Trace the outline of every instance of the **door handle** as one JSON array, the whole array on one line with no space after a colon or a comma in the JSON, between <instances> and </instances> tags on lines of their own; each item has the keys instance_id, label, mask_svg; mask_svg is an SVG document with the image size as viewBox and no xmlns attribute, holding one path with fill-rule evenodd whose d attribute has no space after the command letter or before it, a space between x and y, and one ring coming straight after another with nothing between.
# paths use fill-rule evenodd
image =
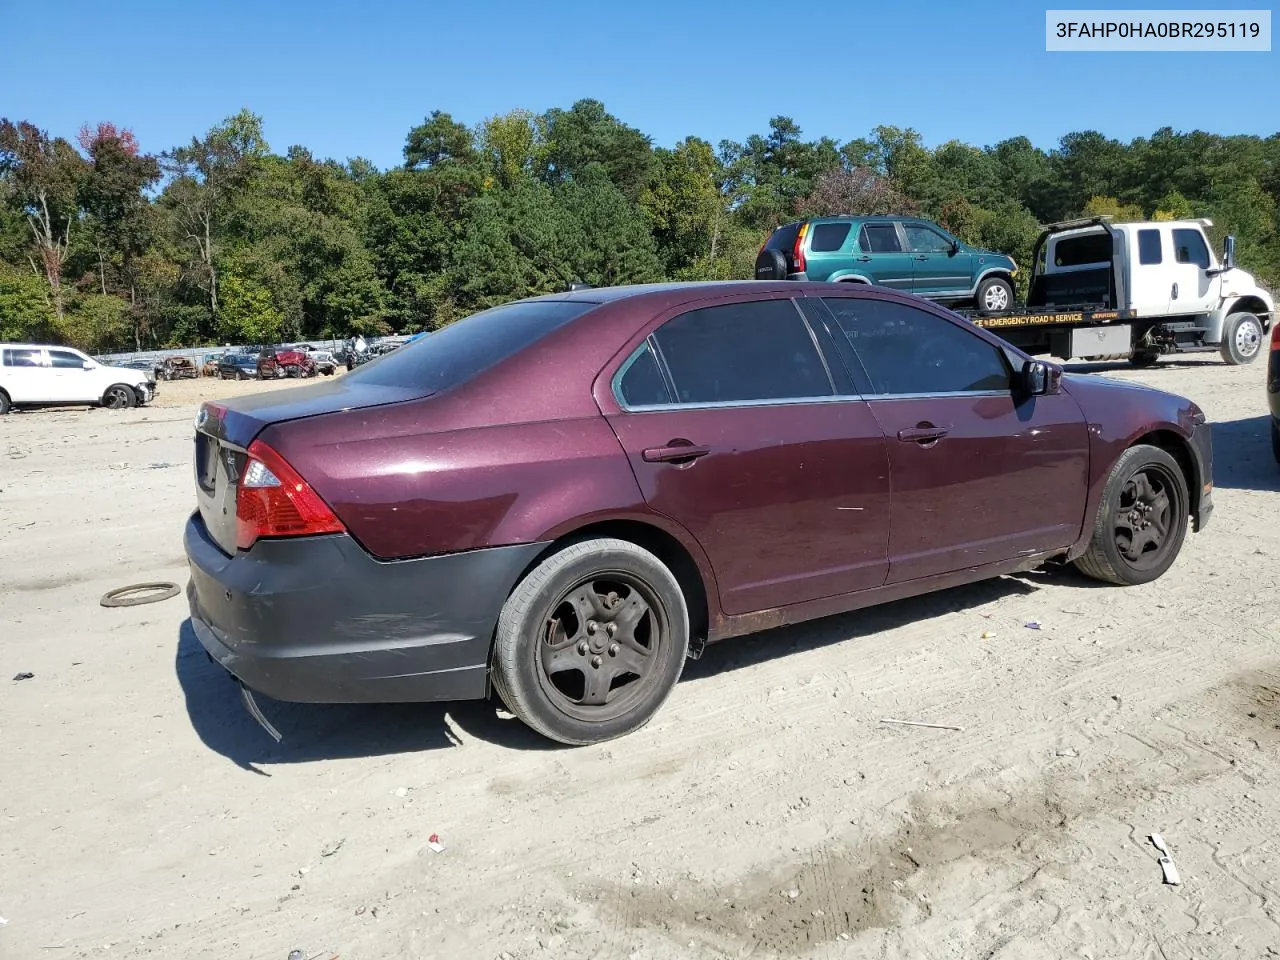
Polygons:
<instances>
[{"instance_id":1,"label":"door handle","mask_svg":"<svg viewBox=\"0 0 1280 960\"><path fill-rule=\"evenodd\" d=\"M937 426L927 423L922 423L913 428L906 428L898 431L897 438L903 442L913 442L925 445L931 444L948 435L952 428L950 425L944 426Z\"/></svg>"},{"instance_id":2,"label":"door handle","mask_svg":"<svg viewBox=\"0 0 1280 960\"><path fill-rule=\"evenodd\" d=\"M925 261L929 259L927 255L920 254L914 258L918 261Z\"/></svg>"},{"instance_id":3,"label":"door handle","mask_svg":"<svg viewBox=\"0 0 1280 960\"><path fill-rule=\"evenodd\" d=\"M710 448L706 446L693 444L689 441L673 440L664 446L647 448L642 451L642 459L647 462L657 462L686 463L691 462L710 453Z\"/></svg>"},{"instance_id":4,"label":"door handle","mask_svg":"<svg viewBox=\"0 0 1280 960\"><path fill-rule=\"evenodd\" d=\"M858 261L863 262L869 262L873 259L868 255L864 255L857 258Z\"/></svg>"},{"instance_id":5,"label":"door handle","mask_svg":"<svg viewBox=\"0 0 1280 960\"><path fill-rule=\"evenodd\" d=\"M1171 296L1172 299L1177 299L1179 294L1179 288L1176 282L1172 285Z\"/></svg>"}]
</instances>

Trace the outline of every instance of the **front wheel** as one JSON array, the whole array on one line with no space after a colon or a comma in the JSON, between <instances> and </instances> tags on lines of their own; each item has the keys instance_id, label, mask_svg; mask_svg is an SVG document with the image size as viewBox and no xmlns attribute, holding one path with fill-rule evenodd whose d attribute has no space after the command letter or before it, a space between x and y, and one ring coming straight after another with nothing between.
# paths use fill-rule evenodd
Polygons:
<instances>
[{"instance_id":1,"label":"front wheel","mask_svg":"<svg viewBox=\"0 0 1280 960\"><path fill-rule=\"evenodd\" d=\"M1230 365L1241 365L1253 362L1259 356L1264 335L1261 322L1257 316L1251 313L1241 312L1229 315L1225 322L1220 350L1223 360Z\"/></svg>"},{"instance_id":2,"label":"front wheel","mask_svg":"<svg viewBox=\"0 0 1280 960\"><path fill-rule=\"evenodd\" d=\"M1001 277L987 277L979 286L976 297L976 305L979 312L984 315L991 315L1007 312L1013 302L1013 290L1011 284L1005 279Z\"/></svg>"},{"instance_id":3,"label":"front wheel","mask_svg":"<svg viewBox=\"0 0 1280 960\"><path fill-rule=\"evenodd\" d=\"M105 391L101 402L104 407L111 409L125 409L135 405L137 398L132 388L124 384L116 384L111 386Z\"/></svg>"},{"instance_id":4,"label":"front wheel","mask_svg":"<svg viewBox=\"0 0 1280 960\"><path fill-rule=\"evenodd\" d=\"M1113 468L1105 486L1088 550L1074 562L1080 572L1094 579L1124 586L1148 583L1161 577L1176 559L1186 535L1189 512L1189 498L1187 482L1177 462L1165 450L1141 443L1126 450Z\"/></svg>"},{"instance_id":5,"label":"front wheel","mask_svg":"<svg viewBox=\"0 0 1280 960\"><path fill-rule=\"evenodd\" d=\"M0 390L0 416L8 414L12 407L11 400L9 396L4 390Z\"/></svg>"},{"instance_id":6,"label":"front wheel","mask_svg":"<svg viewBox=\"0 0 1280 960\"><path fill-rule=\"evenodd\" d=\"M663 704L679 678L688 649L689 621L684 595L671 571L649 551L627 541L603 537L572 544L546 558L523 579L505 603L496 629L492 671L493 686L509 709L534 731L563 744L582 745L612 739L634 731L646 724Z\"/></svg>"}]
</instances>

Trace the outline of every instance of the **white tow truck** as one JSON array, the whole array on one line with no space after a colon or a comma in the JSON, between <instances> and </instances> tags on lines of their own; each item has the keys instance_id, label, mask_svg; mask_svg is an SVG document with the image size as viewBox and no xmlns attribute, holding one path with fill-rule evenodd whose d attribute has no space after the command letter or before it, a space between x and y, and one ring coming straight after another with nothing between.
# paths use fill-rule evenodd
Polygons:
<instances>
[{"instance_id":1,"label":"white tow truck","mask_svg":"<svg viewBox=\"0 0 1280 960\"><path fill-rule=\"evenodd\" d=\"M1213 225L1207 219L1116 223L1108 216L1050 224L1035 244L1026 304L994 317L965 313L974 324L994 329L1001 336L1028 351L1068 359L1128 358L1133 366L1146 366L1168 353L1217 350L1228 364L1246 364L1256 360L1275 317L1274 297L1247 272L1235 266L1235 239L1227 236L1221 263L1214 257L1205 229Z\"/></svg>"}]
</instances>

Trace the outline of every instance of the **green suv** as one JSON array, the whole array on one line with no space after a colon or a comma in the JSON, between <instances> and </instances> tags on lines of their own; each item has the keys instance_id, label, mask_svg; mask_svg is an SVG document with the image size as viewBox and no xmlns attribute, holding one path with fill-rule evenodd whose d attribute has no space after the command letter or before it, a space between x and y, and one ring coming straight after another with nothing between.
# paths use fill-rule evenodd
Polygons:
<instances>
[{"instance_id":1,"label":"green suv","mask_svg":"<svg viewBox=\"0 0 1280 960\"><path fill-rule=\"evenodd\" d=\"M914 217L892 216L840 216L816 218L778 226L756 256L756 279L855 282L884 286L955 306L973 307L983 314L999 314L1013 307L1013 278L1017 268L1012 257L971 247L930 221Z\"/></svg>"}]
</instances>

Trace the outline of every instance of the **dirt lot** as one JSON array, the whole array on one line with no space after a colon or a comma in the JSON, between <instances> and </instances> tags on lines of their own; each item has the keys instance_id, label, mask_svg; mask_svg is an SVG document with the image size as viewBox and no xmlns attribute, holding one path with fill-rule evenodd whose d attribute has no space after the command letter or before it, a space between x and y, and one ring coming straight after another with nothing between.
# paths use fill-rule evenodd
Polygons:
<instances>
[{"instance_id":1,"label":"dirt lot","mask_svg":"<svg viewBox=\"0 0 1280 960\"><path fill-rule=\"evenodd\" d=\"M1280 479L1266 442L1263 364L1229 369L1215 359L1168 363L1141 373L1095 367L1193 396L1215 421L1217 513L1164 580L1143 589L1098 588L1068 576L1010 578L728 643L695 662L659 717L639 734L594 749L554 749L487 705L362 707L264 706L286 738L278 747L244 713L231 682L204 657L186 623L185 599L110 611L97 603L108 588L142 580L186 581L180 529L193 503L188 458L196 396L264 389L259 383L169 383L146 410L18 413L0 420L0 882L0 958L266 958L454 958L913 957L999 960L1249 958L1280 954ZM1164 834L1184 884L1164 886L1148 833ZM963 732L882 726L885 716L961 725Z\"/></svg>"}]
</instances>

